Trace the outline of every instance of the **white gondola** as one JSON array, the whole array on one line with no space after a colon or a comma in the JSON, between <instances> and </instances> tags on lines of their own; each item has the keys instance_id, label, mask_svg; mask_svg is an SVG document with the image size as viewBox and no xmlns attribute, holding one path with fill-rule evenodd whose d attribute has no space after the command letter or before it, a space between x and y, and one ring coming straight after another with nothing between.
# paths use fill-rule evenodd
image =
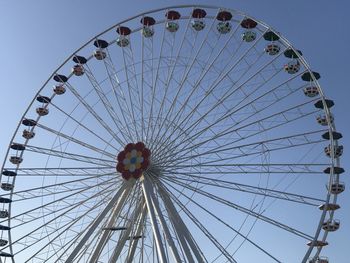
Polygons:
<instances>
[{"instance_id":1,"label":"white gondola","mask_svg":"<svg viewBox=\"0 0 350 263\"><path fill-rule=\"evenodd\" d=\"M63 84L60 84L53 87L55 88L53 90L56 95L61 95L65 93L66 91L66 89Z\"/></svg>"},{"instance_id":2,"label":"white gondola","mask_svg":"<svg viewBox=\"0 0 350 263\"><path fill-rule=\"evenodd\" d=\"M82 76L84 73L84 69L82 65L78 64L76 65L74 65L72 69L72 73L77 76Z\"/></svg>"},{"instance_id":3,"label":"white gondola","mask_svg":"<svg viewBox=\"0 0 350 263\"><path fill-rule=\"evenodd\" d=\"M317 120L318 123L323 126L327 126L328 124L328 123L326 115L319 115L316 120ZM333 115L329 115L330 121L332 124L334 120L334 119Z\"/></svg>"},{"instance_id":4,"label":"white gondola","mask_svg":"<svg viewBox=\"0 0 350 263\"><path fill-rule=\"evenodd\" d=\"M130 43L129 39L125 36L121 35L122 36L118 37L116 42L118 46L123 47L127 47Z\"/></svg>"},{"instance_id":5,"label":"white gondola","mask_svg":"<svg viewBox=\"0 0 350 263\"><path fill-rule=\"evenodd\" d=\"M172 33L177 31L179 28L179 26L177 22L172 21L168 21L166 24L166 28L169 32L173 32Z\"/></svg>"},{"instance_id":6,"label":"white gondola","mask_svg":"<svg viewBox=\"0 0 350 263\"><path fill-rule=\"evenodd\" d=\"M36 111L39 116L46 116L49 112L49 110L47 108L39 107L35 109L37 110Z\"/></svg>"},{"instance_id":7,"label":"white gondola","mask_svg":"<svg viewBox=\"0 0 350 263\"><path fill-rule=\"evenodd\" d=\"M9 214L7 210L0 210L0 218L6 218L10 215Z\"/></svg>"},{"instance_id":8,"label":"white gondola","mask_svg":"<svg viewBox=\"0 0 350 263\"><path fill-rule=\"evenodd\" d=\"M322 226L323 230L331 232L333 232L339 229L340 225L340 221L338 220L328 220L322 224Z\"/></svg>"},{"instance_id":9,"label":"white gondola","mask_svg":"<svg viewBox=\"0 0 350 263\"><path fill-rule=\"evenodd\" d=\"M324 257L320 257L316 262L317 263L329 263L329 262L328 258Z\"/></svg>"},{"instance_id":10,"label":"white gondola","mask_svg":"<svg viewBox=\"0 0 350 263\"><path fill-rule=\"evenodd\" d=\"M277 55L280 51L280 46L276 44L270 44L265 47L265 52L270 55L272 56Z\"/></svg>"},{"instance_id":11,"label":"white gondola","mask_svg":"<svg viewBox=\"0 0 350 263\"><path fill-rule=\"evenodd\" d=\"M10 191L14 188L13 184L9 183L1 183L1 189L3 189L5 191Z\"/></svg>"},{"instance_id":12,"label":"white gondola","mask_svg":"<svg viewBox=\"0 0 350 263\"><path fill-rule=\"evenodd\" d=\"M318 95L319 93L318 88L315 86L307 86L309 87L305 87L304 90L303 89L305 95L309 97L314 97Z\"/></svg>"},{"instance_id":13,"label":"white gondola","mask_svg":"<svg viewBox=\"0 0 350 263\"><path fill-rule=\"evenodd\" d=\"M230 22L228 21L222 21L217 24L217 28L218 32L222 34L226 34L230 32L231 31L231 27L232 27Z\"/></svg>"},{"instance_id":14,"label":"white gondola","mask_svg":"<svg viewBox=\"0 0 350 263\"><path fill-rule=\"evenodd\" d=\"M301 66L300 65L299 61L297 60L293 60L291 61L284 66L284 70L288 73L290 74L294 74L298 72L299 71Z\"/></svg>"},{"instance_id":15,"label":"white gondola","mask_svg":"<svg viewBox=\"0 0 350 263\"><path fill-rule=\"evenodd\" d=\"M195 19L191 21L192 28L196 31L200 31L204 29L205 27L205 22L201 19Z\"/></svg>"},{"instance_id":16,"label":"white gondola","mask_svg":"<svg viewBox=\"0 0 350 263\"><path fill-rule=\"evenodd\" d=\"M310 258L309 263L329 263L329 262L328 258L324 257L319 257L316 259L311 259Z\"/></svg>"},{"instance_id":17,"label":"white gondola","mask_svg":"<svg viewBox=\"0 0 350 263\"><path fill-rule=\"evenodd\" d=\"M8 243L8 241L3 239L0 239L0 247L6 246Z\"/></svg>"},{"instance_id":18,"label":"white gondola","mask_svg":"<svg viewBox=\"0 0 350 263\"><path fill-rule=\"evenodd\" d=\"M339 194L345 191L345 183L341 182L335 182L337 183L332 183L329 190L331 192L329 193L335 194Z\"/></svg>"},{"instance_id":19,"label":"white gondola","mask_svg":"<svg viewBox=\"0 0 350 263\"><path fill-rule=\"evenodd\" d=\"M245 31L242 35L242 37L243 41L248 42L248 43L254 41L256 38L256 32L255 32L251 30L249 30Z\"/></svg>"},{"instance_id":20,"label":"white gondola","mask_svg":"<svg viewBox=\"0 0 350 263\"><path fill-rule=\"evenodd\" d=\"M97 60L101 60L105 59L107 55L106 56L106 52L102 51L101 49L97 49L96 51L95 49L93 56L94 54L94 56Z\"/></svg>"},{"instance_id":21,"label":"white gondola","mask_svg":"<svg viewBox=\"0 0 350 263\"><path fill-rule=\"evenodd\" d=\"M35 132L27 130L23 130L22 137L24 137L26 139L31 139L35 136Z\"/></svg>"},{"instance_id":22,"label":"white gondola","mask_svg":"<svg viewBox=\"0 0 350 263\"><path fill-rule=\"evenodd\" d=\"M154 29L152 27L148 26L144 26L142 30L142 34L145 38L149 38L153 36L154 34Z\"/></svg>"},{"instance_id":23,"label":"white gondola","mask_svg":"<svg viewBox=\"0 0 350 263\"><path fill-rule=\"evenodd\" d=\"M24 159L18 156L11 156L9 160L12 164L17 164L15 165L22 163L23 160Z\"/></svg>"},{"instance_id":24,"label":"white gondola","mask_svg":"<svg viewBox=\"0 0 350 263\"><path fill-rule=\"evenodd\" d=\"M336 158L340 157L343 153L343 146L341 145L337 146L332 147L334 148L334 157ZM324 148L324 150L325 154L329 157L331 157L331 145L328 145L328 146Z\"/></svg>"}]
</instances>

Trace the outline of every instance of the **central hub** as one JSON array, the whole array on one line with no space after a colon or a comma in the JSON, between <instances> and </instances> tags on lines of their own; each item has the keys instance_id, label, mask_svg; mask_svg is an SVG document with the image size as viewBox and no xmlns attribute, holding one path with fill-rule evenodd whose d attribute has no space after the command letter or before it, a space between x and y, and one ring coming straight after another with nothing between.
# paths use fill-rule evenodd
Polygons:
<instances>
[{"instance_id":1,"label":"central hub","mask_svg":"<svg viewBox=\"0 0 350 263\"><path fill-rule=\"evenodd\" d=\"M141 177L142 173L149 167L150 163L150 157L151 151L147 148L146 148L145 144L141 142L137 142L136 144L132 143L127 144L124 148L124 150L119 153L117 157L118 162L116 167L117 171L121 173L122 177L126 180L133 178L137 179Z\"/></svg>"}]
</instances>

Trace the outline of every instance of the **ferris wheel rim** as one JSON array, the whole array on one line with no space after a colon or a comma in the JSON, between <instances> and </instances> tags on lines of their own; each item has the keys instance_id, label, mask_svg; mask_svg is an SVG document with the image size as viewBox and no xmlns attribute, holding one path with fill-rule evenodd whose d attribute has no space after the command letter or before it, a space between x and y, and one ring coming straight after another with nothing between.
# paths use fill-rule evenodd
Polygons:
<instances>
[{"instance_id":1,"label":"ferris wheel rim","mask_svg":"<svg viewBox=\"0 0 350 263\"><path fill-rule=\"evenodd\" d=\"M167 10L174 8L193 8L197 7L217 9L221 9L220 7L209 6L203 5L184 5L180 6L173 6L156 9L150 11L144 12L132 17L122 21L112 26L106 30L100 33L87 42L69 56L52 74L39 90L26 110L23 115L15 131L8 147L2 167L2 172L9 154L11 145L14 143L14 139L19 130L21 126L21 122L25 117L34 104L35 100L53 77L58 73L61 68L65 65L81 50L86 47L95 40L102 35L131 20L149 14L162 11ZM326 107L325 97L321 88L318 82L310 68L305 60L301 55L300 59L302 63L310 74L319 89L320 93L320 98L322 101L323 105L328 121L328 125L329 133L336 131L334 123L330 122L330 117L331 115L328 107ZM333 165L332 167L336 166L340 167L339 158L335 158L332 151L331 156ZM289 46L293 51L298 52L283 36L276 32L281 38L281 40ZM322 218L326 215L326 210L323 210L323 215L320 220L318 228L320 231L323 222ZM335 147L336 143L332 136L330 136L330 143L331 147ZM246 16L246 14L230 9L226 8L222 8L223 10L229 10L242 15L242 16ZM273 29L262 22L253 18L261 25L271 30ZM332 195L328 193L326 205L330 202L330 196ZM328 232L326 232L323 237L325 241ZM331 169L331 174L329 181L333 175L333 169ZM8 208L11 215L11 203ZM39 115L36 121L39 121L41 117ZM14 190L12 188L10 197L12 195ZM334 218L332 212L330 219ZM9 236L9 241L11 241L11 233ZM27 139L24 145L27 145L28 140ZM70 73L68 80L72 75ZM310 247L310 253L311 251L313 247ZM9 225L10 227L10 220L8 220ZM316 242L318 234L315 239ZM115 40L111 41L115 43ZM1 177L3 176L1 173ZM336 195L335 198L336 201ZM12 252L12 246L11 249Z\"/></svg>"}]
</instances>

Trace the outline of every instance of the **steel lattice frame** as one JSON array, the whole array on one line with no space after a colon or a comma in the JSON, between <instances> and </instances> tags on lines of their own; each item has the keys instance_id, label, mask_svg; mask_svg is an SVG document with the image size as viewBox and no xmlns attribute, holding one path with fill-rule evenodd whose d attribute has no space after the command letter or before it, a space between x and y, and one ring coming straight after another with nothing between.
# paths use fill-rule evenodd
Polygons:
<instances>
[{"instance_id":1,"label":"steel lattice frame","mask_svg":"<svg viewBox=\"0 0 350 263\"><path fill-rule=\"evenodd\" d=\"M341 134L337 133L330 110L333 102L326 99L318 82L318 74L312 72L303 57L286 39L266 24L238 11L210 6L176 6L150 11L120 22L93 38L71 55L47 80L25 112L9 145L1 174L1 246L0 262L250 262L259 258L259 262L318 262L328 234L338 221L333 220L337 196L342 191L331 191L331 186L341 186L338 141ZM116 157L127 143L141 141L151 150L151 164L140 179L124 180L116 170ZM229 22L232 27L226 34L219 33L217 15L225 10L233 15ZM78 56L86 56L86 63L80 60L77 65L84 69L84 76L67 75L73 65L71 59ZM156 23L150 27L154 32L153 37L144 37L140 20L152 16ZM97 60L93 54L96 39L105 39L109 46L97 48L106 54L105 59ZM289 74L282 68L287 62L300 64L300 70ZM278 54L270 55L263 49L270 43L280 46ZM58 79L67 91L60 95L52 91L52 86L57 84ZM240 25L248 18L258 23L256 27L245 29ZM205 18L195 19L191 16L195 9L206 10ZM176 10L182 16L175 20L165 18L165 13ZM243 41L242 33L254 31L256 35L251 42ZM310 97L304 95L305 86L318 90L316 96ZM22 139L22 129L36 133L33 139ZM193 21L205 22L205 28L197 31L193 29ZM35 115L35 107L49 110L48 116ZM170 21L180 26L175 33L166 29ZM268 42L264 37L268 31L280 39ZM116 44L118 38L128 39L128 45L122 47ZM131 34L123 36L119 33L122 27L131 28ZM8 160L12 156L23 159L23 163L13 164ZM298 58L286 58L286 51L299 54ZM23 126L23 120L34 119L31 126ZM320 113L324 126L318 125L316 118ZM37 102L39 96L47 96L48 101ZM329 157L323 151L329 145ZM317 209L320 204L329 209ZM296 251L289 251L292 246Z\"/></svg>"}]
</instances>

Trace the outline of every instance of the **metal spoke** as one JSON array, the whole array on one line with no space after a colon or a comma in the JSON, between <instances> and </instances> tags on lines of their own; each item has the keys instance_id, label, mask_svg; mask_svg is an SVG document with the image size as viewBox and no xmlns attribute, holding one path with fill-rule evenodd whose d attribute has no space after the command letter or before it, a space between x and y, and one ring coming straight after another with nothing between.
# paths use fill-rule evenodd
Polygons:
<instances>
[{"instance_id":1,"label":"metal spoke","mask_svg":"<svg viewBox=\"0 0 350 263\"><path fill-rule=\"evenodd\" d=\"M286 191L279 191L272 189L259 187L222 180L214 178L206 178L202 176L198 176L191 174L183 173L187 177L180 176L174 177L168 176L163 180L168 180L172 182L176 182L181 181L198 183L204 186L205 185L215 186L221 188L237 191L247 192L248 193L262 195L268 197L305 204L314 206L318 206L326 201L325 200L308 196L285 192Z\"/></svg>"},{"instance_id":2,"label":"metal spoke","mask_svg":"<svg viewBox=\"0 0 350 263\"><path fill-rule=\"evenodd\" d=\"M84 128L84 130L88 131L89 133L93 135L97 138L105 143L110 147L116 150L118 150L118 149L114 147L111 143L107 141L99 135L93 131L85 125L80 122L80 121L75 118L69 113L68 113L64 110L59 107L52 102L49 104L52 105L54 107L65 116L69 119L73 120L78 126Z\"/></svg>"},{"instance_id":3,"label":"metal spoke","mask_svg":"<svg viewBox=\"0 0 350 263\"><path fill-rule=\"evenodd\" d=\"M183 154L172 159L172 163L178 164L179 162L183 163L183 162L193 158L207 155L217 153L223 153L228 151L239 150L239 152L230 158L223 158L219 161L233 159L242 156L247 156L253 154L258 154L263 152L259 151L251 152L250 151L255 149L259 146L264 145L268 149L265 151L270 151L283 149L291 147L296 147L320 142L324 140L320 140L310 139L306 136L311 135L320 134L327 130L318 130L309 132L296 134L288 136L280 137L267 140L257 141L250 143L244 144L228 147L215 148L211 150L205 152L190 156L190 157ZM268 148L269 142L271 145L278 145L282 147ZM203 162L200 164L207 164L217 162L217 160L212 161Z\"/></svg>"},{"instance_id":4,"label":"metal spoke","mask_svg":"<svg viewBox=\"0 0 350 263\"><path fill-rule=\"evenodd\" d=\"M251 215L261 220L280 228L303 238L307 240L312 240L313 237L307 234L288 226L268 217L267 217L248 209L224 199L212 193L205 192L204 190L197 188L195 188L189 185L179 182L175 182L179 185L186 188L196 192L204 196L221 203L233 208L246 214ZM185 196L184 192L181 194ZM176 190L178 189L172 188Z\"/></svg>"},{"instance_id":5,"label":"metal spoke","mask_svg":"<svg viewBox=\"0 0 350 263\"><path fill-rule=\"evenodd\" d=\"M247 237L247 236L242 235L239 231L236 230L227 223L222 220L213 213L201 205L197 202L185 195L184 196L186 197L193 203L195 204L206 212L217 220L221 223L225 225L227 227L232 230L254 246L267 255L273 260L277 262L281 262L281 261L275 258L272 254L268 252L260 246L258 245Z\"/></svg>"},{"instance_id":6,"label":"metal spoke","mask_svg":"<svg viewBox=\"0 0 350 263\"><path fill-rule=\"evenodd\" d=\"M86 101L73 86L68 83L66 83L66 85L77 99L78 99L81 104L85 106L85 107L90 113L113 138L121 145L123 145L123 140L120 138L118 136L100 116Z\"/></svg>"},{"instance_id":7,"label":"metal spoke","mask_svg":"<svg viewBox=\"0 0 350 263\"><path fill-rule=\"evenodd\" d=\"M208 238L227 259L228 260L231 262L236 262L233 258L226 250L217 240L205 227L189 210L170 193L170 195L172 199L186 214L195 224Z\"/></svg>"},{"instance_id":8,"label":"metal spoke","mask_svg":"<svg viewBox=\"0 0 350 263\"><path fill-rule=\"evenodd\" d=\"M97 227L101 222L105 216L121 197L123 193L130 190L130 184L124 183L122 186L115 195L106 206L102 212L101 212L92 225L86 232L84 236L75 247L67 259L68 262L71 262L76 256L85 243L90 237Z\"/></svg>"},{"instance_id":9,"label":"metal spoke","mask_svg":"<svg viewBox=\"0 0 350 263\"><path fill-rule=\"evenodd\" d=\"M115 161L110 160L106 159L98 158L93 157L79 154L65 152L56 150L39 147L34 146L30 145L27 145L25 150L45 155L49 155L72 160L99 165L114 165Z\"/></svg>"},{"instance_id":10,"label":"metal spoke","mask_svg":"<svg viewBox=\"0 0 350 263\"><path fill-rule=\"evenodd\" d=\"M104 106L109 115L113 121L117 129L121 127L123 127L122 123L117 114L114 108L108 99L106 95L96 79L92 71L89 67L88 65L84 66L86 75L94 89ZM131 137L126 138L125 135L121 129L120 128L118 133L122 135L124 139L124 143L131 139Z\"/></svg>"},{"instance_id":11,"label":"metal spoke","mask_svg":"<svg viewBox=\"0 0 350 263\"><path fill-rule=\"evenodd\" d=\"M115 155L102 149L98 148L80 140L74 137L70 136L41 124L37 124L37 126L58 136L68 140L86 148L102 154L110 157L114 159Z\"/></svg>"}]
</instances>

